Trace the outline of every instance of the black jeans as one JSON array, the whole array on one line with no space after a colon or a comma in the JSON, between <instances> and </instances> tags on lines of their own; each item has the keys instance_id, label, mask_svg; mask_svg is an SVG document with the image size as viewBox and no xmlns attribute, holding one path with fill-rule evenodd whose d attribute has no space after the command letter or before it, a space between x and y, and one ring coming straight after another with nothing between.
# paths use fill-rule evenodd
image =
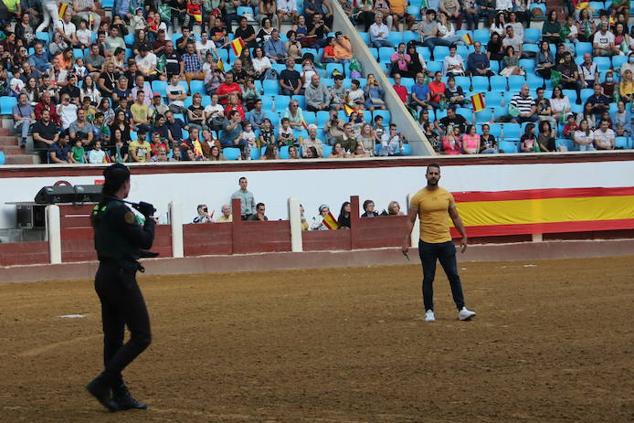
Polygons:
<instances>
[{"instance_id":1,"label":"black jeans","mask_svg":"<svg viewBox=\"0 0 634 423\"><path fill-rule=\"evenodd\" d=\"M104 362L105 370L103 374L108 382L114 387L120 386L123 382L121 371L128 365L151 344L151 334L149 317L143 296L135 278L136 271L121 268L118 264L101 262L95 280L95 289L99 297L102 307L102 321L104 337ZM130 338L127 343L123 345L125 325L130 330Z\"/></svg>"},{"instance_id":2,"label":"black jeans","mask_svg":"<svg viewBox=\"0 0 634 423\"><path fill-rule=\"evenodd\" d=\"M460 278L458 272L456 257L456 248L452 241L448 241L443 243L429 243L419 240L419 253L423 270L423 274L422 291L425 310L433 310L433 282L435 277L437 260L439 260L442 267L449 280L450 285L454 302L458 310L461 310L464 305L464 301Z\"/></svg>"}]
</instances>

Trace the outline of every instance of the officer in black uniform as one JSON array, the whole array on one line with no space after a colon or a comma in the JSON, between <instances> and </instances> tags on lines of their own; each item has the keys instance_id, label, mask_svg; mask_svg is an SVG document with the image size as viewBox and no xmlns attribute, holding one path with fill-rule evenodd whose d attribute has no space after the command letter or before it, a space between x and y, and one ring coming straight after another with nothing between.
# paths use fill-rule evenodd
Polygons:
<instances>
[{"instance_id":1,"label":"officer in black uniform","mask_svg":"<svg viewBox=\"0 0 634 423\"><path fill-rule=\"evenodd\" d=\"M130 189L130 172L123 164L113 164L104 171L103 199L92 211L95 246L100 264L95 279L95 289L102 305L102 321L104 337L104 360L105 370L87 385L86 389L105 407L111 411L134 409L147 409L146 405L134 399L129 392L122 378L122 370L151 344L150 321L144 299L136 280L136 272L145 270L138 262L138 258L156 256L148 251L151 247L154 239L155 222L152 217L155 211L153 206L147 203L140 203L134 207L139 213L132 210L123 200L128 196ZM126 324L131 334L128 342L124 345L124 328Z\"/></svg>"}]
</instances>

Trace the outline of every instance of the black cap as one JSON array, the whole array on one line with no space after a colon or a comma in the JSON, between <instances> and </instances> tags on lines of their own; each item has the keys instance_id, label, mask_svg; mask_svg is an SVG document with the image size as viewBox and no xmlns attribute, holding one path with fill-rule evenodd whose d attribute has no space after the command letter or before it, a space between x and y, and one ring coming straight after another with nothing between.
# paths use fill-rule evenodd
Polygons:
<instances>
[{"instance_id":1,"label":"black cap","mask_svg":"<svg viewBox=\"0 0 634 423\"><path fill-rule=\"evenodd\" d=\"M121 186L125 181L129 180L130 176L130 171L125 165L118 163L109 166L104 170L103 175L105 179L103 190L104 195L113 195Z\"/></svg>"}]
</instances>

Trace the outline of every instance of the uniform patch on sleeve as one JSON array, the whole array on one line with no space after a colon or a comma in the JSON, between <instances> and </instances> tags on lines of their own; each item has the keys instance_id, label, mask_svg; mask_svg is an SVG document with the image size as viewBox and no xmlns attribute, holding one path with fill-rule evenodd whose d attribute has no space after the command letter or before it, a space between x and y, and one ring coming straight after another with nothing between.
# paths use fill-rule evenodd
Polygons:
<instances>
[{"instance_id":1,"label":"uniform patch on sleeve","mask_svg":"<svg viewBox=\"0 0 634 423\"><path fill-rule=\"evenodd\" d=\"M130 211L129 211L125 213L124 218L125 222L128 224L134 224L136 220L134 213Z\"/></svg>"}]
</instances>

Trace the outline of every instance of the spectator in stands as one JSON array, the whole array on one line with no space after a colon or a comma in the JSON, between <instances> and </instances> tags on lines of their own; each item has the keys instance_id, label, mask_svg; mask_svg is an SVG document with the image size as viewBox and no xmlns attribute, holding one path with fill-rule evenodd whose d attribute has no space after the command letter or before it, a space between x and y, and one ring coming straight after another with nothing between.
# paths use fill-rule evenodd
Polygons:
<instances>
[{"instance_id":1,"label":"spectator in stands","mask_svg":"<svg viewBox=\"0 0 634 423\"><path fill-rule=\"evenodd\" d=\"M583 63L579 66L580 72L580 77L583 88L589 87L593 87L595 85L595 81L598 81L599 77L599 73L597 64L592 61L592 55L589 53L585 53Z\"/></svg>"},{"instance_id":2,"label":"spectator in stands","mask_svg":"<svg viewBox=\"0 0 634 423\"><path fill-rule=\"evenodd\" d=\"M360 216L363 218L367 218L378 217L379 213L375 210L375 204L372 200L368 199L363 202L362 206L364 213Z\"/></svg>"},{"instance_id":3,"label":"spectator in stands","mask_svg":"<svg viewBox=\"0 0 634 423\"><path fill-rule=\"evenodd\" d=\"M467 59L466 74L473 76L491 76L494 74L490 69L490 62L487 54L481 51L481 43L476 41L473 45L474 45L474 51L468 55Z\"/></svg>"},{"instance_id":4,"label":"spectator in stands","mask_svg":"<svg viewBox=\"0 0 634 423\"><path fill-rule=\"evenodd\" d=\"M74 163L73 157L70 153L72 148L69 145L69 136L67 131L62 131L57 141L52 144L49 149L48 158L48 162L51 164L65 164Z\"/></svg>"},{"instance_id":5,"label":"spectator in stands","mask_svg":"<svg viewBox=\"0 0 634 423\"><path fill-rule=\"evenodd\" d=\"M579 74L577 65L573 62L571 52L566 52L563 57L563 61L556 66L556 70L561 74L560 81L561 88L566 89L574 89L577 94L577 99L576 104L581 104L581 83L579 80Z\"/></svg>"},{"instance_id":6,"label":"spectator in stands","mask_svg":"<svg viewBox=\"0 0 634 423\"><path fill-rule=\"evenodd\" d=\"M561 40L560 31L561 33L561 26L558 19L558 15L557 10L553 9L548 14L547 20L544 23L542 29L542 41L546 41L547 43L551 43L558 44Z\"/></svg>"},{"instance_id":7,"label":"spectator in stands","mask_svg":"<svg viewBox=\"0 0 634 423\"><path fill-rule=\"evenodd\" d=\"M158 79L157 58L155 54L151 51L149 47L144 45L140 47L139 52L135 59L137 66L138 71L149 81L156 79Z\"/></svg>"},{"instance_id":8,"label":"spectator in stands","mask_svg":"<svg viewBox=\"0 0 634 423\"><path fill-rule=\"evenodd\" d=\"M370 39L372 46L377 48L384 47L392 47L392 45L387 38L390 32L388 26L383 23L383 15L378 12L375 16L375 22L371 25L369 29Z\"/></svg>"},{"instance_id":9,"label":"spectator in stands","mask_svg":"<svg viewBox=\"0 0 634 423\"><path fill-rule=\"evenodd\" d=\"M342 147L341 143L336 142L333 148L332 152L329 157L329 158L336 159L345 158L349 157L349 153Z\"/></svg>"},{"instance_id":10,"label":"spectator in stands","mask_svg":"<svg viewBox=\"0 0 634 423\"><path fill-rule=\"evenodd\" d=\"M356 146L361 145L363 146L363 151L368 153L368 156L373 156L375 147L376 138L372 126L368 123L364 123L362 127L359 135L356 140L355 152L356 150Z\"/></svg>"},{"instance_id":11,"label":"spectator in stands","mask_svg":"<svg viewBox=\"0 0 634 423\"><path fill-rule=\"evenodd\" d=\"M42 92L39 102L36 105L34 110L35 118L39 122L42 118L42 114L44 110L48 110L50 119L54 124L59 125L61 124L61 119L57 113L57 109L55 105L51 100L50 92L46 90Z\"/></svg>"},{"instance_id":12,"label":"spectator in stands","mask_svg":"<svg viewBox=\"0 0 634 423\"><path fill-rule=\"evenodd\" d=\"M97 12L97 6L94 0L73 0L73 11L81 18L87 22L92 22L93 25L92 28L95 32L99 29L101 21L101 16Z\"/></svg>"},{"instance_id":13,"label":"spectator in stands","mask_svg":"<svg viewBox=\"0 0 634 423\"><path fill-rule=\"evenodd\" d=\"M385 92L379 85L374 74L367 74L367 84L364 89L365 105L364 103L366 109L371 111L378 110L385 110Z\"/></svg>"},{"instance_id":14,"label":"spectator in stands","mask_svg":"<svg viewBox=\"0 0 634 423\"><path fill-rule=\"evenodd\" d=\"M440 0L439 9L442 15L443 13L455 23L457 29L461 28L463 17L461 12L461 6L458 0Z\"/></svg>"},{"instance_id":15,"label":"spectator in stands","mask_svg":"<svg viewBox=\"0 0 634 423\"><path fill-rule=\"evenodd\" d=\"M634 99L634 80L632 71L630 69L626 69L622 77L619 88L619 93L621 98L628 102L632 102Z\"/></svg>"},{"instance_id":16,"label":"spectator in stands","mask_svg":"<svg viewBox=\"0 0 634 423\"><path fill-rule=\"evenodd\" d=\"M228 223L232 222L232 213L231 206L228 204L224 204L221 209L221 215L216 219L216 223Z\"/></svg>"},{"instance_id":17,"label":"spectator in stands","mask_svg":"<svg viewBox=\"0 0 634 423\"><path fill-rule=\"evenodd\" d=\"M43 19L40 25L37 27L36 32L42 32L45 30L50 30L49 25L51 24L56 25L59 20L57 0L41 0L41 10Z\"/></svg>"},{"instance_id":18,"label":"spectator in stands","mask_svg":"<svg viewBox=\"0 0 634 423\"><path fill-rule=\"evenodd\" d=\"M231 199L240 199L240 212L242 220L248 220L256 211L256 205L253 193L248 190L248 181L246 177L239 177L239 190L232 194Z\"/></svg>"},{"instance_id":19,"label":"spectator in stands","mask_svg":"<svg viewBox=\"0 0 634 423\"><path fill-rule=\"evenodd\" d=\"M137 162L142 163L151 161L151 147L150 143L146 140L146 131L142 129L138 131L138 138L130 143L128 147L129 152L130 156L132 162Z\"/></svg>"},{"instance_id":20,"label":"spectator in stands","mask_svg":"<svg viewBox=\"0 0 634 423\"><path fill-rule=\"evenodd\" d=\"M425 85L425 78L423 73L416 74L415 83L411 89L411 97L410 107L414 108L418 113L422 110L430 108L429 99L430 92L428 86L429 85Z\"/></svg>"},{"instance_id":21,"label":"spectator in stands","mask_svg":"<svg viewBox=\"0 0 634 423\"><path fill-rule=\"evenodd\" d=\"M301 75L295 69L295 63L292 59L288 59L286 63L286 68L280 73L278 78L280 86L281 93L284 95L300 95L301 93L303 84L301 79Z\"/></svg>"},{"instance_id":22,"label":"spectator in stands","mask_svg":"<svg viewBox=\"0 0 634 423\"><path fill-rule=\"evenodd\" d=\"M343 86L344 76L339 74L334 76L334 86L329 88L331 98L330 103L331 109L340 110L343 106L345 102L346 94L346 88Z\"/></svg>"},{"instance_id":23,"label":"spectator in stands","mask_svg":"<svg viewBox=\"0 0 634 423\"><path fill-rule=\"evenodd\" d=\"M428 104L435 109L438 109L445 100L444 95L446 88L445 83L441 81L442 76L441 72L437 71L434 75L434 79L429 83L427 88L429 92L428 97Z\"/></svg>"},{"instance_id":24,"label":"spectator in stands","mask_svg":"<svg viewBox=\"0 0 634 423\"><path fill-rule=\"evenodd\" d=\"M312 222L310 226L310 231L326 231L332 229L325 221L326 217L329 215L330 211L329 207L323 203L318 209L319 213L317 216L313 217Z\"/></svg>"},{"instance_id":25,"label":"spectator in stands","mask_svg":"<svg viewBox=\"0 0 634 423\"><path fill-rule=\"evenodd\" d=\"M600 25L600 29L595 34L593 38L593 56L606 56L619 55L620 51L619 46L615 45L615 37L613 33L608 29L609 24L606 22L602 22Z\"/></svg>"},{"instance_id":26,"label":"spectator in stands","mask_svg":"<svg viewBox=\"0 0 634 423\"><path fill-rule=\"evenodd\" d=\"M44 50L43 43L38 40L35 44L33 54L30 55L28 60L31 65L38 71L43 73L48 72L51 66L49 54Z\"/></svg>"},{"instance_id":27,"label":"spectator in stands","mask_svg":"<svg viewBox=\"0 0 634 423\"><path fill-rule=\"evenodd\" d=\"M313 74L311 78L310 84L306 87L305 94L306 107L308 111L316 112L321 111L325 111L330 109L330 101L331 99L328 90L324 84L320 82L320 78L318 74Z\"/></svg>"},{"instance_id":28,"label":"spectator in stands","mask_svg":"<svg viewBox=\"0 0 634 423\"><path fill-rule=\"evenodd\" d=\"M601 85L604 94L612 100L614 97L617 86L616 81L614 75L614 71L611 69L607 69L604 81Z\"/></svg>"},{"instance_id":29,"label":"spectator in stands","mask_svg":"<svg viewBox=\"0 0 634 423\"><path fill-rule=\"evenodd\" d=\"M404 77L414 78L419 72L426 73L427 69L427 65L424 58L418 54L416 50L416 46L415 42L411 41L407 45L407 53L410 57L410 61L407 67L407 72L404 74L400 74Z\"/></svg>"},{"instance_id":30,"label":"spectator in stands","mask_svg":"<svg viewBox=\"0 0 634 423\"><path fill-rule=\"evenodd\" d=\"M105 39L105 45L106 53L112 54L118 48L126 49L125 40L121 36L118 27L112 26L109 32L109 34Z\"/></svg>"},{"instance_id":31,"label":"spectator in stands","mask_svg":"<svg viewBox=\"0 0 634 423\"><path fill-rule=\"evenodd\" d=\"M593 112L592 111L592 104L586 102L584 106L583 113L581 113L577 116L576 121L577 126L580 127L580 121L583 119L587 120L589 127L593 130L597 128L600 121L596 120Z\"/></svg>"},{"instance_id":32,"label":"spectator in stands","mask_svg":"<svg viewBox=\"0 0 634 423\"><path fill-rule=\"evenodd\" d=\"M497 33L503 39L505 35L506 19L506 15L503 13L497 13L489 29L490 29L491 35Z\"/></svg>"},{"instance_id":33,"label":"spectator in stands","mask_svg":"<svg viewBox=\"0 0 634 423\"><path fill-rule=\"evenodd\" d=\"M94 146L88 153L88 163L93 164L103 164L107 163L106 157L107 157L105 152L102 148L101 141L95 141Z\"/></svg>"},{"instance_id":34,"label":"spectator in stands","mask_svg":"<svg viewBox=\"0 0 634 423\"><path fill-rule=\"evenodd\" d=\"M408 66L411 61L411 57L409 55L406 51L406 43L399 43L397 50L394 54L391 55L390 60L391 65L390 74L392 76L397 73L402 73L407 74L408 70Z\"/></svg>"},{"instance_id":35,"label":"spectator in stands","mask_svg":"<svg viewBox=\"0 0 634 423\"><path fill-rule=\"evenodd\" d=\"M502 61L505 55L505 48L502 41L501 36L497 33L492 33L489 41L487 45L487 55L490 61Z\"/></svg>"},{"instance_id":36,"label":"spectator in stands","mask_svg":"<svg viewBox=\"0 0 634 423\"><path fill-rule=\"evenodd\" d=\"M31 126L35 121L35 116L34 111L25 93L21 93L18 98L18 100L12 111L14 122L14 127L17 133L20 133L20 138L19 142L20 148L24 149L26 146L26 142Z\"/></svg>"},{"instance_id":37,"label":"spectator in stands","mask_svg":"<svg viewBox=\"0 0 634 423\"><path fill-rule=\"evenodd\" d=\"M294 23L298 15L297 10L297 5L295 0L277 0L277 8L278 26L285 22L289 22Z\"/></svg>"},{"instance_id":38,"label":"spectator in stands","mask_svg":"<svg viewBox=\"0 0 634 423\"><path fill-rule=\"evenodd\" d=\"M525 128L524 133L520 139L520 152L529 153L539 151L539 147L537 144L535 133L535 125L532 123L528 123Z\"/></svg>"},{"instance_id":39,"label":"spectator in stands","mask_svg":"<svg viewBox=\"0 0 634 423\"><path fill-rule=\"evenodd\" d=\"M264 55L264 50L260 47L256 47L254 50L254 56L252 62L254 69L255 73L255 77L260 80L264 80L269 74L272 67L271 61L268 57Z\"/></svg>"},{"instance_id":40,"label":"spectator in stands","mask_svg":"<svg viewBox=\"0 0 634 423\"><path fill-rule=\"evenodd\" d=\"M121 99L128 99L131 94L131 90L128 88L129 86L127 77L124 75L120 75L117 81L116 85L113 89L111 95L111 99L116 107Z\"/></svg>"},{"instance_id":41,"label":"spectator in stands","mask_svg":"<svg viewBox=\"0 0 634 423\"><path fill-rule=\"evenodd\" d=\"M43 109L39 118L32 127L32 135L34 143L34 148L38 151L46 153L42 155L40 155L42 163L47 163L46 154L52 144L58 141L60 131L58 126L51 120L49 109Z\"/></svg>"},{"instance_id":42,"label":"spectator in stands","mask_svg":"<svg viewBox=\"0 0 634 423\"><path fill-rule=\"evenodd\" d=\"M234 81L234 76L232 72L227 72L225 75L225 81L219 85L216 91L216 95L218 96L219 102L222 106L226 106L228 104L230 95L233 94L237 94L240 99L242 95L242 90L239 84Z\"/></svg>"},{"instance_id":43,"label":"spectator in stands","mask_svg":"<svg viewBox=\"0 0 634 423\"><path fill-rule=\"evenodd\" d=\"M77 119L73 122L72 122L68 128L68 132L70 137L70 141L73 143L78 140L81 140L86 147L91 144L93 140L94 130L93 126L86 118L86 112L80 108L77 112Z\"/></svg>"},{"instance_id":44,"label":"spectator in stands","mask_svg":"<svg viewBox=\"0 0 634 423\"><path fill-rule=\"evenodd\" d=\"M454 128L459 128L460 133L464 133L466 129L467 122L464 116L456 113L456 106L450 106L447 110L447 116L443 117L440 121L440 125L444 126L445 128L449 128L450 126Z\"/></svg>"},{"instance_id":45,"label":"spectator in stands","mask_svg":"<svg viewBox=\"0 0 634 423\"><path fill-rule=\"evenodd\" d=\"M187 80L188 84L192 80L204 80L205 76L202 70L202 62L199 55L195 51L195 43L188 43L186 53L181 56L181 67L180 71L181 77L183 77Z\"/></svg>"},{"instance_id":46,"label":"spectator in stands","mask_svg":"<svg viewBox=\"0 0 634 423\"><path fill-rule=\"evenodd\" d=\"M551 98L550 102L552 111L552 115L555 121L563 121L565 116L569 114L571 110L571 105L568 97L564 95L562 90L559 85L553 88L552 100Z\"/></svg>"},{"instance_id":47,"label":"spectator in stands","mask_svg":"<svg viewBox=\"0 0 634 423\"><path fill-rule=\"evenodd\" d=\"M521 58L523 54L523 41L515 32L513 26L507 25L505 28L505 35L502 41L504 47L512 46L516 55L519 58Z\"/></svg>"},{"instance_id":48,"label":"spectator in stands","mask_svg":"<svg viewBox=\"0 0 634 423\"><path fill-rule=\"evenodd\" d=\"M342 204L339 215L337 221L338 229L349 229L351 226L351 203L347 201Z\"/></svg>"},{"instance_id":49,"label":"spectator in stands","mask_svg":"<svg viewBox=\"0 0 634 423\"><path fill-rule=\"evenodd\" d=\"M549 46L549 44L547 41L543 40L540 45L540 49L536 56L535 63L536 67L535 70L537 74L545 79L550 79L552 69L555 67L556 63Z\"/></svg>"},{"instance_id":50,"label":"spectator in stands","mask_svg":"<svg viewBox=\"0 0 634 423\"><path fill-rule=\"evenodd\" d=\"M540 152L553 152L557 151L555 141L556 132L551 126L550 122L542 120L539 124L539 134L537 138L537 144Z\"/></svg>"},{"instance_id":51,"label":"spectator in stands","mask_svg":"<svg viewBox=\"0 0 634 423\"><path fill-rule=\"evenodd\" d=\"M432 60L434 60L433 52L436 45L449 46L451 43L441 38L438 33L438 23L436 19L436 12L433 8L428 8L425 13L425 18L418 26L418 31L421 41L419 42L430 50Z\"/></svg>"},{"instance_id":52,"label":"spectator in stands","mask_svg":"<svg viewBox=\"0 0 634 423\"><path fill-rule=\"evenodd\" d=\"M389 156L400 155L402 151L403 141L401 135L398 131L396 124L389 124L389 131L383 134L381 139L380 156Z\"/></svg>"},{"instance_id":53,"label":"spectator in stands","mask_svg":"<svg viewBox=\"0 0 634 423\"><path fill-rule=\"evenodd\" d=\"M212 223L213 213L213 212L210 213L206 204L199 204L197 207L197 214L193 221L194 224Z\"/></svg>"},{"instance_id":54,"label":"spectator in stands","mask_svg":"<svg viewBox=\"0 0 634 423\"><path fill-rule=\"evenodd\" d=\"M630 111L626 110L625 104L623 100L619 100L617 103L617 109L612 115L612 120L614 123L616 128L622 128L623 134L619 136L630 136L632 133L632 115Z\"/></svg>"},{"instance_id":55,"label":"spectator in stands","mask_svg":"<svg viewBox=\"0 0 634 423\"><path fill-rule=\"evenodd\" d=\"M149 106L145 102L145 94L143 91L139 90L136 95L136 99L134 103L130 106L130 112L132 116L131 126L137 130L142 129L146 131L150 131L149 110Z\"/></svg>"},{"instance_id":56,"label":"spectator in stands","mask_svg":"<svg viewBox=\"0 0 634 423\"><path fill-rule=\"evenodd\" d=\"M169 110L168 106L162 102L161 94L155 91L153 94L151 103L149 107L148 114L149 119L151 123L155 125L160 117L164 117L165 113Z\"/></svg>"},{"instance_id":57,"label":"spectator in stands","mask_svg":"<svg viewBox=\"0 0 634 423\"><path fill-rule=\"evenodd\" d=\"M323 145L322 141L317 138L317 127L314 123L308 126L308 137L304 138L300 138L300 144L302 148L302 156L305 158L318 158L323 157ZM308 153L309 148L313 150L312 155L314 157L311 157L311 153Z\"/></svg>"},{"instance_id":58,"label":"spectator in stands","mask_svg":"<svg viewBox=\"0 0 634 423\"><path fill-rule=\"evenodd\" d=\"M544 91L545 91L543 87L539 87L536 91L537 98L535 99L536 111L540 121L546 121L550 122L552 128L556 128L557 122L554 117L552 108L550 100L544 97Z\"/></svg>"},{"instance_id":59,"label":"spectator in stands","mask_svg":"<svg viewBox=\"0 0 634 423\"><path fill-rule=\"evenodd\" d=\"M400 204L396 201L390 201L388 204L387 210L381 213L381 215L392 216L402 216L405 214L401 211L401 207Z\"/></svg>"},{"instance_id":60,"label":"spectator in stands","mask_svg":"<svg viewBox=\"0 0 634 423\"><path fill-rule=\"evenodd\" d=\"M62 125L62 129L68 129L71 123L77 119L77 114L78 106L70 102L70 97L67 93L61 96L61 103L57 107L57 113L60 117Z\"/></svg>"},{"instance_id":61,"label":"spectator in stands","mask_svg":"<svg viewBox=\"0 0 634 423\"><path fill-rule=\"evenodd\" d=\"M438 36L443 40L450 43L450 45L455 44L464 44L464 39L456 34L454 25L450 22L448 17L446 13L440 12L438 19Z\"/></svg>"},{"instance_id":62,"label":"spectator in stands","mask_svg":"<svg viewBox=\"0 0 634 423\"><path fill-rule=\"evenodd\" d=\"M115 69L113 61L107 61L104 65L104 70L99 76L98 81L98 85L102 96L108 98L112 97L116 82L120 75Z\"/></svg>"},{"instance_id":63,"label":"spectator in stands","mask_svg":"<svg viewBox=\"0 0 634 423\"><path fill-rule=\"evenodd\" d=\"M335 34L334 49L334 55L337 62L342 63L346 63L352 60L353 56L353 49L350 41L348 37L338 30Z\"/></svg>"},{"instance_id":64,"label":"spectator in stands","mask_svg":"<svg viewBox=\"0 0 634 423\"><path fill-rule=\"evenodd\" d=\"M73 11L69 6L66 10L61 20L56 21L55 26L55 31L60 34L67 43L72 46L78 46L79 42L76 36L76 28L75 24L71 22L72 15Z\"/></svg>"},{"instance_id":65,"label":"spectator in stands","mask_svg":"<svg viewBox=\"0 0 634 423\"><path fill-rule=\"evenodd\" d=\"M337 111L331 110L329 119L325 125L325 136L327 137L327 141L328 145L333 145L337 142L341 142L343 138L344 130L344 121L340 120Z\"/></svg>"},{"instance_id":66,"label":"spectator in stands","mask_svg":"<svg viewBox=\"0 0 634 423\"><path fill-rule=\"evenodd\" d=\"M597 122L600 120L601 116L604 112L609 111L609 106L612 100L607 96L603 94L603 90L601 85L595 82L594 89L594 94L587 99L585 103L591 105L591 110L594 115Z\"/></svg>"},{"instance_id":67,"label":"spectator in stands","mask_svg":"<svg viewBox=\"0 0 634 423\"><path fill-rule=\"evenodd\" d=\"M575 131L574 130L573 141L576 145L579 151L594 151L595 149L593 143L594 143L593 132L589 126L587 119L582 119L580 123L580 127Z\"/></svg>"},{"instance_id":68,"label":"spectator in stands","mask_svg":"<svg viewBox=\"0 0 634 423\"><path fill-rule=\"evenodd\" d=\"M599 129L595 130L593 134L594 145L597 150L613 150L615 147L615 134L613 130L609 128L609 122L606 120L602 120Z\"/></svg>"},{"instance_id":69,"label":"spectator in stands","mask_svg":"<svg viewBox=\"0 0 634 423\"><path fill-rule=\"evenodd\" d=\"M446 99L449 106L456 106L460 107L464 106L467 102L465 97L464 92L461 87L456 85L455 77L450 76L447 81L446 89L444 94Z\"/></svg>"},{"instance_id":70,"label":"spectator in stands","mask_svg":"<svg viewBox=\"0 0 634 423\"><path fill-rule=\"evenodd\" d=\"M401 74L397 72L393 76L394 82L392 86L392 87L395 91L403 103L403 104L407 105L408 103L408 95L406 87L404 87L401 83Z\"/></svg>"},{"instance_id":71,"label":"spectator in stands","mask_svg":"<svg viewBox=\"0 0 634 423\"><path fill-rule=\"evenodd\" d=\"M231 147L239 147L242 149L244 148L244 144L240 145L240 136L242 133L242 129L240 113L236 110L232 110L229 114L228 118L225 121L221 132L219 137L222 148Z\"/></svg>"},{"instance_id":72,"label":"spectator in stands","mask_svg":"<svg viewBox=\"0 0 634 423\"><path fill-rule=\"evenodd\" d=\"M528 85L524 84L521 88L519 93L513 96L510 103L509 112L513 109L517 110L517 116L513 116L511 112L512 120L518 123L531 122L535 122L539 120L539 116L537 114L537 108L534 99L530 95Z\"/></svg>"},{"instance_id":73,"label":"spectator in stands","mask_svg":"<svg viewBox=\"0 0 634 423\"><path fill-rule=\"evenodd\" d=\"M490 132L490 128L489 124L482 124L482 134L480 137L480 149L479 154L494 154L498 153L498 147L497 142L494 136Z\"/></svg>"},{"instance_id":74,"label":"spectator in stands","mask_svg":"<svg viewBox=\"0 0 634 423\"><path fill-rule=\"evenodd\" d=\"M506 53L502 61L504 68L500 71L500 75L508 77L512 75L524 75L525 73L523 69L519 65L519 56L517 55L513 46L506 46Z\"/></svg>"},{"instance_id":75,"label":"spectator in stands","mask_svg":"<svg viewBox=\"0 0 634 423\"><path fill-rule=\"evenodd\" d=\"M279 30L277 28L273 28L271 36L268 40L264 42L263 47L264 51L266 55L272 62L277 63L284 63L288 57L288 53L286 47L284 43L280 38Z\"/></svg>"}]
</instances>

